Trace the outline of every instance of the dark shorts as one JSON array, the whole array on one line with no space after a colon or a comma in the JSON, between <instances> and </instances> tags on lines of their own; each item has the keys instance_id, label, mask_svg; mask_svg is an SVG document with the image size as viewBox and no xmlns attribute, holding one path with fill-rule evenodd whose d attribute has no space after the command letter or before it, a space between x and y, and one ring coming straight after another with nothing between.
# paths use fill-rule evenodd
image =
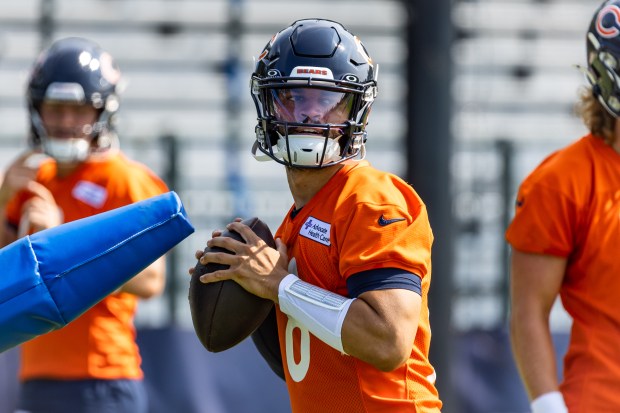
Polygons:
<instances>
[{"instance_id":1,"label":"dark shorts","mask_svg":"<svg viewBox=\"0 0 620 413\"><path fill-rule=\"evenodd\" d=\"M45 380L30 380L22 383L17 413L66 413L70 412L83 413L147 413L147 398L144 383L139 380L81 380L67 381Z\"/></svg>"}]
</instances>

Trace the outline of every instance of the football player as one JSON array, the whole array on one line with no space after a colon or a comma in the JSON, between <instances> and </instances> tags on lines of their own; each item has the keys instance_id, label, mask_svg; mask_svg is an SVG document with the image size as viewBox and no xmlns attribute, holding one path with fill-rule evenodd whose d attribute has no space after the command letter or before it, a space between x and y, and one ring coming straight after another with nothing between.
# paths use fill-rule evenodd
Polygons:
<instances>
[{"instance_id":1,"label":"football player","mask_svg":"<svg viewBox=\"0 0 620 413\"><path fill-rule=\"evenodd\" d=\"M0 190L0 209L5 211L5 223L2 227L2 245L7 245L22 236L117 208L167 192L165 183L145 166L129 159L119 150L118 139L114 129L114 119L119 108L119 89L121 74L112 56L90 40L81 38L66 38L57 41L41 53L33 66L27 86L27 95L32 153L46 155L47 159L34 161L30 153L20 156L7 171ZM24 344L21 353L20 378L23 382L19 409L30 412L100 412L106 410L133 413L148 411L133 323L138 298L147 298L160 294L165 286L165 266L162 257L65 328L38 337Z\"/></svg>"},{"instance_id":2,"label":"football player","mask_svg":"<svg viewBox=\"0 0 620 413\"><path fill-rule=\"evenodd\" d=\"M431 336L427 300L431 277L431 246L433 239L425 205L412 187L395 175L377 170L364 160L367 122L372 104L377 94L377 66L359 39L337 22L320 19L298 20L272 37L260 55L251 79L251 92L259 115L253 152L258 160L273 160L284 165L294 203L276 233L278 249L268 248L262 240L246 226L235 220L226 228L239 232L247 243L215 235L207 244L234 251L236 255L221 253L196 254L203 264L211 262L230 265L229 269L203 275L201 281L209 283L231 278L253 294L275 301L277 305L277 322L283 367L293 412L439 412L442 405L435 386L435 372L428 358Z\"/></svg>"},{"instance_id":3,"label":"football player","mask_svg":"<svg viewBox=\"0 0 620 413\"><path fill-rule=\"evenodd\" d=\"M548 156L521 184L517 197L516 214L505 235L512 248L511 271L511 338L514 355L534 413L575 413L620 411L620 397L617 391L620 386L620 347L618 303L620 299L620 261L617 254L620 241L620 113L620 0L604 1L596 11L586 32L587 56L586 78L589 85L583 88L578 108L589 134ZM573 320L568 349L564 359L562 383L558 384L555 362L556 358L549 323L550 312L558 295Z\"/></svg>"}]
</instances>

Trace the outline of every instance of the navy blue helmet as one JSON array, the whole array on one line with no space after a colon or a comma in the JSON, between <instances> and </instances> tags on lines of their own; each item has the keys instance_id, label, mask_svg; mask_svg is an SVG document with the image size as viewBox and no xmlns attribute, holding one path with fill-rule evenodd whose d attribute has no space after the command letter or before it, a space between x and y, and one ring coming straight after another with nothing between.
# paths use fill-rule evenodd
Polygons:
<instances>
[{"instance_id":1,"label":"navy blue helmet","mask_svg":"<svg viewBox=\"0 0 620 413\"><path fill-rule=\"evenodd\" d=\"M41 120L40 111L41 104L45 101L91 105L99 113L97 121L88 127L88 134L92 140L91 149L103 144L98 140L114 130L114 116L118 110L120 102L118 92L121 73L112 56L91 40L75 37L69 37L54 42L50 47L43 51L33 65L27 86L27 101L30 118L31 133L30 137L31 143L34 147L42 146L45 151L48 134Z\"/></svg>"}]
</instances>

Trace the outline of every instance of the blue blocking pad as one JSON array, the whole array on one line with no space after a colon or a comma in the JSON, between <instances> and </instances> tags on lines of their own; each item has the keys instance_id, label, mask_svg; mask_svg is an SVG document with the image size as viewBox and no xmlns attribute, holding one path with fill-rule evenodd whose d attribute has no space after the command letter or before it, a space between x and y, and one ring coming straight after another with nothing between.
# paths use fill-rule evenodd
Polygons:
<instances>
[{"instance_id":1,"label":"blue blocking pad","mask_svg":"<svg viewBox=\"0 0 620 413\"><path fill-rule=\"evenodd\" d=\"M62 327L79 316L141 271L192 233L194 229L177 194L171 191L133 204L52 228L20 239L0 250L0 353L36 336Z\"/></svg>"}]
</instances>

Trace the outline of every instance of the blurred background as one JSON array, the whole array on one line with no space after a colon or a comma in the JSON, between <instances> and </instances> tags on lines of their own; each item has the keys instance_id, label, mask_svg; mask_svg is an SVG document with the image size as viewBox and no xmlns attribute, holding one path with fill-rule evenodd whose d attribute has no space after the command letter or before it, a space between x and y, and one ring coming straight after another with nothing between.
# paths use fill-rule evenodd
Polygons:
<instances>
[{"instance_id":1,"label":"blurred background","mask_svg":"<svg viewBox=\"0 0 620 413\"><path fill-rule=\"evenodd\" d=\"M152 167L180 195L197 232L170 252L167 290L162 297L141 304L136 321L153 412L290 412L285 386L269 369L249 340L224 353L209 354L194 335L187 299L189 280L187 269L195 264L194 251L203 248L211 233L236 217L260 216L274 231L292 202L281 164L256 162L250 155L256 117L248 86L254 59L274 33L299 18L319 17L337 20L360 37L379 66L379 92L368 127L367 157L375 167L396 173L412 184L428 205L435 238L430 306L433 337L430 356L438 372L437 384L447 413L515 413L528 411L528 402L512 359L507 332L508 296L508 250L502 236L513 212L513 200L520 180L550 152L571 142L587 132L572 110L583 77L573 65L585 63L585 32L599 0L151 0L23 0L0 3L0 169L4 169L26 146L27 116L24 95L29 68L40 50L59 37L82 36L98 42L116 58L126 81L118 126L122 148L132 157ZM12 413L18 385L15 380L18 348L0 355L0 413ZM552 329L561 360L571 322L558 303L552 314Z\"/></svg>"}]
</instances>

